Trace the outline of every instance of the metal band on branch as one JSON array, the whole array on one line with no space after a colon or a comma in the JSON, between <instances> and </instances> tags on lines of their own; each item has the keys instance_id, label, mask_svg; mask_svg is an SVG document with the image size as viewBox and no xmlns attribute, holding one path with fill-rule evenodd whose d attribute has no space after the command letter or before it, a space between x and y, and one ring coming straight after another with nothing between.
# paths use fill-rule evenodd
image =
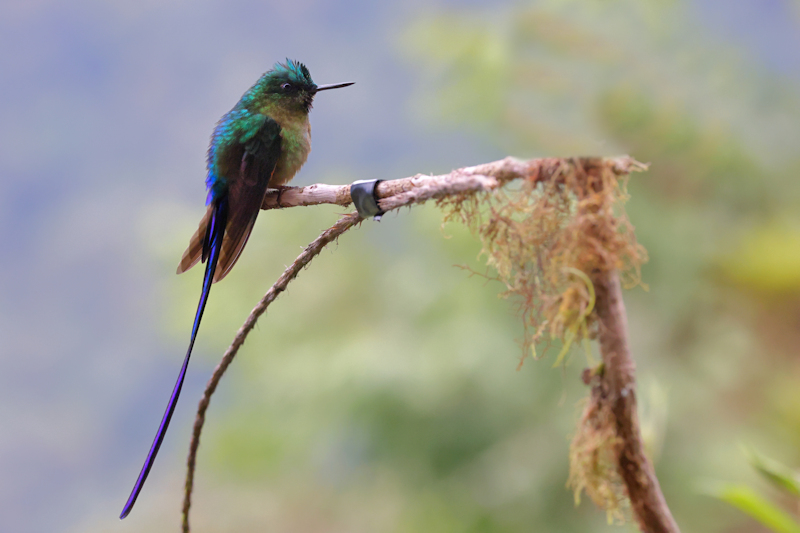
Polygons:
<instances>
[{"instance_id":1,"label":"metal band on branch","mask_svg":"<svg viewBox=\"0 0 800 533\"><path fill-rule=\"evenodd\" d=\"M382 180L359 180L352 183L350 187L350 194L354 205L362 218L375 217L375 221L379 221L384 212L378 205L378 197L376 192L377 186Z\"/></svg>"}]
</instances>

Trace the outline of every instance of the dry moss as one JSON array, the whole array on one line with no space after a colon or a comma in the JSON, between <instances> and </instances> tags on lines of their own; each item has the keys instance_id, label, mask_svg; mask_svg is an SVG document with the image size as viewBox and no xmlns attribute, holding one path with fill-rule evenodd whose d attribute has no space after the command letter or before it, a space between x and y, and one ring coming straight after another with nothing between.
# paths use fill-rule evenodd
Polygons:
<instances>
[{"instance_id":1,"label":"dry moss","mask_svg":"<svg viewBox=\"0 0 800 533\"><path fill-rule=\"evenodd\" d=\"M646 252L636 241L633 229L622 207L627 199L627 174L617 175L612 159L563 159L554 172L544 177L539 171L525 180L488 193L447 198L439 203L445 208L445 222L455 220L464 223L480 238L489 273L483 275L501 282L507 287L499 296L513 299L524 326L522 362L529 352L536 358L535 344L541 341L561 340L564 346L556 361L557 365L574 342L595 337L594 292L590 279L595 271L619 270L627 287L640 284L640 267L646 259Z\"/></svg>"},{"instance_id":2,"label":"dry moss","mask_svg":"<svg viewBox=\"0 0 800 533\"><path fill-rule=\"evenodd\" d=\"M570 472L567 485L573 490L576 505L580 503L581 492L585 491L595 504L606 511L609 524L614 523L624 523L629 510L629 503L622 480L617 470L617 446L620 440L615 431L615 418L607 402L598 402L591 398L585 408L570 447Z\"/></svg>"}]
</instances>

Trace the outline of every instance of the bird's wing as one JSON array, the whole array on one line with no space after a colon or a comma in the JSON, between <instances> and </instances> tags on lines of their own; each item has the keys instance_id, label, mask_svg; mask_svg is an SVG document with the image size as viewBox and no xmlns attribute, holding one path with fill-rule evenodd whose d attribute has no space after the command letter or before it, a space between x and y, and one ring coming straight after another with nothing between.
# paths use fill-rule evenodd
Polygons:
<instances>
[{"instance_id":1,"label":"bird's wing","mask_svg":"<svg viewBox=\"0 0 800 533\"><path fill-rule=\"evenodd\" d=\"M280 127L272 118L259 114L254 121L258 126L243 134L240 141L244 146L238 177L228 180L228 189L229 217L218 267L214 279L214 283L224 278L236 262L249 237L263 201L270 180L275 170L281 151Z\"/></svg>"},{"instance_id":2,"label":"bird's wing","mask_svg":"<svg viewBox=\"0 0 800 533\"><path fill-rule=\"evenodd\" d=\"M242 132L235 144L228 150L242 154L235 176L226 176L228 185L229 218L218 267L213 280L215 282L224 278L236 262L251 232L270 179L280 155L281 146L280 127L274 120L262 114L253 114L242 128ZM177 270L179 274L188 270L204 258L208 233L208 226L212 218L213 204L207 210L182 257Z\"/></svg>"}]
</instances>

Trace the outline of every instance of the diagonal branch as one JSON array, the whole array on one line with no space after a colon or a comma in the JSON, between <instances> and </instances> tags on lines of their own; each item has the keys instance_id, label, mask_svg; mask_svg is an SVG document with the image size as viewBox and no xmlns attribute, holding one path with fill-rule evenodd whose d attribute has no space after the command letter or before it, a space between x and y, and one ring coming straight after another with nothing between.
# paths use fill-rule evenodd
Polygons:
<instances>
[{"instance_id":1,"label":"diagonal branch","mask_svg":"<svg viewBox=\"0 0 800 533\"><path fill-rule=\"evenodd\" d=\"M259 318L267 308L310 261L322 251L326 245L333 241L362 220L355 212L343 217L311 243L284 272L267 292L248 317L212 374L199 404L193 431L187 463L187 474L185 482L182 529L184 533L189 533L189 514L196 462L196 458L200 436L205 420L205 416L211 397L223 375Z\"/></svg>"}]
</instances>

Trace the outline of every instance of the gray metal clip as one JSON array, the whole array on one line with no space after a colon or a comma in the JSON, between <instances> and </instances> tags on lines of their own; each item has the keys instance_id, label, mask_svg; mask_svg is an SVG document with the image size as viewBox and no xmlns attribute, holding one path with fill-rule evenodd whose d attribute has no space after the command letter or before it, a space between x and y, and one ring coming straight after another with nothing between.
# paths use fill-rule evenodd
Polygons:
<instances>
[{"instance_id":1,"label":"gray metal clip","mask_svg":"<svg viewBox=\"0 0 800 533\"><path fill-rule=\"evenodd\" d=\"M350 187L350 192L351 198L359 214L363 218L375 217L375 221L379 221L384 212L380 208L378 204L378 199L376 191L377 184L383 180L359 180L352 183Z\"/></svg>"}]
</instances>

